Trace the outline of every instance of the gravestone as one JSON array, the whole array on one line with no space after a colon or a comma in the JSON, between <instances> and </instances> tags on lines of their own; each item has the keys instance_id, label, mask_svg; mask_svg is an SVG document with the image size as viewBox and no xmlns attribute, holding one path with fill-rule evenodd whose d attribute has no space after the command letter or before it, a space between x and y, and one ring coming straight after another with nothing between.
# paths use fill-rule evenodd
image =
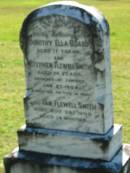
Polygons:
<instances>
[{"instance_id":1,"label":"gravestone","mask_svg":"<svg viewBox=\"0 0 130 173\"><path fill-rule=\"evenodd\" d=\"M49 9L39 9L39 19L36 15L37 11L33 12L34 17L29 23L27 19L23 26L21 37L21 46L25 55L25 64L27 84L27 93L24 100L27 125L33 127L40 127L53 129L95 133L100 134L105 133L112 127L113 121L112 115L113 113L112 99L111 80L109 54L109 35L108 25L104 18L96 12L92 15L91 9L89 6L89 15L84 12L80 17L80 11L71 9L68 12L68 6L64 6L64 9L53 9L53 5L47 8ZM60 15L56 13L59 10Z\"/></svg>"},{"instance_id":2,"label":"gravestone","mask_svg":"<svg viewBox=\"0 0 130 173\"><path fill-rule=\"evenodd\" d=\"M26 17L21 30L20 41L24 56L26 81L26 94L24 100L25 116L27 124L18 130L18 137L19 149L15 150L11 155L5 157L4 161L6 173L34 173L50 172L54 173L75 172L81 173L86 172L99 172L124 173L129 171L129 157L126 151L129 149L129 145L122 147L122 126L117 124L113 124L113 105L111 81L111 69L109 43L109 27L106 20L95 8L87 6L74 2L63 1L50 4L35 10Z\"/></svg>"}]
</instances>

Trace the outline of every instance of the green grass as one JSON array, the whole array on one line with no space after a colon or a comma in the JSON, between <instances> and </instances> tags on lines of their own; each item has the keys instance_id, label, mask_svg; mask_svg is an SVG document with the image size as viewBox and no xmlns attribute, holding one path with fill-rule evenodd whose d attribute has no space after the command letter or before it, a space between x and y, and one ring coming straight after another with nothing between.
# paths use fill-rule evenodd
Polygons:
<instances>
[{"instance_id":1,"label":"green grass","mask_svg":"<svg viewBox=\"0 0 130 173\"><path fill-rule=\"evenodd\" d=\"M2 159L4 155L8 153L17 145L16 136L16 132L19 127L24 123L24 117L23 104L22 100L25 92L25 84L23 62L23 58L22 53L19 47L19 31L23 20L28 13L33 9L46 3L52 1L44 0L21 0L23 1L15 0L0 0L0 95L1 93L0 102L0 110L1 114L0 119L0 167L2 167ZM113 86L114 106L114 110L115 122L123 124L123 142L130 142L130 134L129 136L130 128L130 1L128 0L81 0L80 2L95 6L98 9L103 12L109 22L111 30L111 52L112 72Z\"/></svg>"}]
</instances>

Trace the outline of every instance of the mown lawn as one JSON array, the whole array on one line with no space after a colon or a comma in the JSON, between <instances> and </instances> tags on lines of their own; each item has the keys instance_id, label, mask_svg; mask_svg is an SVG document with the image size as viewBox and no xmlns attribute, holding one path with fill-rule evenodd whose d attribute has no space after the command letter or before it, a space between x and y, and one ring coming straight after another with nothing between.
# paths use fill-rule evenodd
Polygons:
<instances>
[{"instance_id":1,"label":"mown lawn","mask_svg":"<svg viewBox=\"0 0 130 173\"><path fill-rule=\"evenodd\" d=\"M25 17L31 10L48 2L54 2L47 0L21 0L23 1L15 0L0 0L0 96L0 137L0 168L2 168L2 159L4 155L8 153L17 145L16 138L16 131L24 122L23 102L22 101L25 91L25 84L23 62L23 58L22 53L19 47L19 32L22 22ZM112 73L113 85L114 107L115 122L123 124L123 142L130 142L130 1L128 0L80 0L79 2L85 3L94 6L104 13L109 22L111 30L111 51Z\"/></svg>"}]
</instances>

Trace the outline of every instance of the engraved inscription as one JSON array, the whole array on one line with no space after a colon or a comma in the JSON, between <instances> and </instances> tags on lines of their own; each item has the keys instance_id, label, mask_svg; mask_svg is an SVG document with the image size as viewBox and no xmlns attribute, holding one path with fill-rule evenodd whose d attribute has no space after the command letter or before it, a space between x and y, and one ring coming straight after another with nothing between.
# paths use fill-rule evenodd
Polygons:
<instances>
[{"instance_id":1,"label":"engraved inscription","mask_svg":"<svg viewBox=\"0 0 130 173\"><path fill-rule=\"evenodd\" d=\"M54 15L52 16L47 16L32 22L29 26L27 38L28 40L28 45L26 66L27 84L27 106L28 104L27 116L28 122L35 122L41 126L44 127L60 129L60 128L65 129L69 128L70 130L89 131L89 125L90 123L101 122L102 115L102 111L100 106L96 102L96 95L95 91L96 85L96 76L93 61L93 41L91 32L89 27L72 18L63 16Z\"/></svg>"}]
</instances>

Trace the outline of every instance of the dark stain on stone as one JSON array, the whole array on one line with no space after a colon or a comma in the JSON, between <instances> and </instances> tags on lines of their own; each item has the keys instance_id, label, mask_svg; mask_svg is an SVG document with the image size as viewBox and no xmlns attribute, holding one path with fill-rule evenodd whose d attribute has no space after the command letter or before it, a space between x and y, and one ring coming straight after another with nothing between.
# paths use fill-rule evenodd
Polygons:
<instances>
[{"instance_id":1,"label":"dark stain on stone","mask_svg":"<svg viewBox=\"0 0 130 173\"><path fill-rule=\"evenodd\" d=\"M25 113L28 112L29 108L29 103L28 105L30 97L29 96L25 96L27 97L24 97L23 101ZM28 93L28 92L27 91L27 93Z\"/></svg>"},{"instance_id":2,"label":"dark stain on stone","mask_svg":"<svg viewBox=\"0 0 130 173\"><path fill-rule=\"evenodd\" d=\"M4 157L4 163L5 173L11 173L11 166L17 163L19 161L17 160L16 160L14 156L12 155L14 154L11 154Z\"/></svg>"},{"instance_id":3,"label":"dark stain on stone","mask_svg":"<svg viewBox=\"0 0 130 173\"><path fill-rule=\"evenodd\" d=\"M105 153L108 148L109 144L110 143L106 141L102 143L100 147L103 151Z\"/></svg>"},{"instance_id":4,"label":"dark stain on stone","mask_svg":"<svg viewBox=\"0 0 130 173\"><path fill-rule=\"evenodd\" d=\"M96 144L100 146L101 150L105 153L108 148L109 143L110 142L99 139L92 139L92 141Z\"/></svg>"},{"instance_id":5,"label":"dark stain on stone","mask_svg":"<svg viewBox=\"0 0 130 173\"><path fill-rule=\"evenodd\" d=\"M107 30L106 31L106 35L109 36L110 31L110 27L108 22L107 21L105 17L103 18L103 22L106 26Z\"/></svg>"}]
</instances>

